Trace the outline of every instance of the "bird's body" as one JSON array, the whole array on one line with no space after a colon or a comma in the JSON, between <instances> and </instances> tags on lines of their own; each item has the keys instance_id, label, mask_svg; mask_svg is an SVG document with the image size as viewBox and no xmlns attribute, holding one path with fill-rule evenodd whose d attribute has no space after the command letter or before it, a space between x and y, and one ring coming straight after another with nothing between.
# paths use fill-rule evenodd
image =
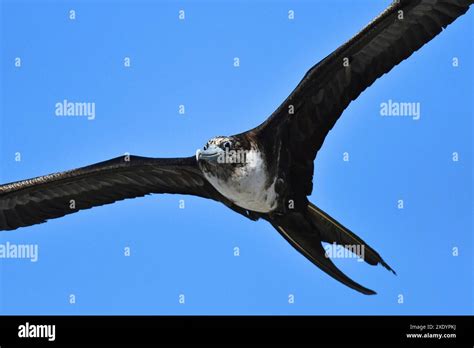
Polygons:
<instances>
[{"instance_id":1,"label":"bird's body","mask_svg":"<svg viewBox=\"0 0 474 348\"><path fill-rule=\"evenodd\" d=\"M205 151L217 154L216 161L200 161L203 155L204 151L198 151L197 156L197 160L200 168L204 176L217 191L241 208L260 213L268 213L276 209L278 204L278 196L275 190L276 179L275 174L269 170L270 166L267 160L265 152L259 147L256 140L247 135L241 135L240 138L246 137L245 141L238 140L238 137L221 137L212 139L215 141L220 139L222 143L228 143L232 145L232 150L219 148L219 143L215 144L209 144Z\"/></svg>"},{"instance_id":2,"label":"bird's body","mask_svg":"<svg viewBox=\"0 0 474 348\"><path fill-rule=\"evenodd\" d=\"M365 261L372 265L380 264L393 271L377 252L356 235L310 202L307 197L312 193L314 160L326 136L346 107L376 80L437 35L448 25L467 11L474 0L400 0L395 2L358 34L309 70L292 93L270 117L257 127L246 132L231 136L213 138L192 157L167 159L124 156L78 169L17 182L0 186L0 230L13 230L79 211L125 199L138 197L153 193L189 194L221 202L234 211L252 220L265 219L294 247L308 259L328 274L348 286L365 294L375 293L350 279L336 267L326 255L321 243L336 243L356 252Z\"/></svg>"},{"instance_id":3,"label":"bird's body","mask_svg":"<svg viewBox=\"0 0 474 348\"><path fill-rule=\"evenodd\" d=\"M277 205L277 194L275 190L275 178L271 179L268 174L266 166L260 154L255 154L255 163L249 163L244 167L237 169L233 175L226 179L216 176L204 169L203 173L205 177L217 191L241 208L262 213L268 213L274 210Z\"/></svg>"}]
</instances>

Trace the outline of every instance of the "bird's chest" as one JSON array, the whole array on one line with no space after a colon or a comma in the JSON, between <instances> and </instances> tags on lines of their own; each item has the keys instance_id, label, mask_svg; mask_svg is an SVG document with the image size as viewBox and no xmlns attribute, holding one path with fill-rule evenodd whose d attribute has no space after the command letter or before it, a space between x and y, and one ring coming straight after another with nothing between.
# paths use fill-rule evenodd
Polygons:
<instances>
[{"instance_id":1,"label":"bird's chest","mask_svg":"<svg viewBox=\"0 0 474 348\"><path fill-rule=\"evenodd\" d=\"M276 208L277 204L277 195L275 191L275 181L269 180L264 166L244 166L234 170L231 175L223 177L221 176L215 176L209 173L204 173L206 177L216 190L228 199L240 207L249 210L264 213L270 212Z\"/></svg>"}]
</instances>

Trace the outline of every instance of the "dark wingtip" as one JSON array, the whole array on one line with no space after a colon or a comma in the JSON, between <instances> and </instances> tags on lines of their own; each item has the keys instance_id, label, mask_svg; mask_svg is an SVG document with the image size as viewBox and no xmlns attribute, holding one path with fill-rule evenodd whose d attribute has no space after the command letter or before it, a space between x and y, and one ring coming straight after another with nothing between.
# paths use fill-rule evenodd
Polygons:
<instances>
[{"instance_id":1,"label":"dark wingtip","mask_svg":"<svg viewBox=\"0 0 474 348\"><path fill-rule=\"evenodd\" d=\"M365 295L377 295L377 292L371 289L365 287L359 284L354 282L354 285L356 286L350 286L355 290L356 290L361 293Z\"/></svg>"},{"instance_id":2,"label":"dark wingtip","mask_svg":"<svg viewBox=\"0 0 474 348\"><path fill-rule=\"evenodd\" d=\"M371 289L365 287L361 285L356 283L359 286L355 287L353 287L351 288L365 295L377 295L377 292Z\"/></svg>"},{"instance_id":3,"label":"dark wingtip","mask_svg":"<svg viewBox=\"0 0 474 348\"><path fill-rule=\"evenodd\" d=\"M397 274L386 262L381 259L380 264L389 271L393 273L394 275L398 275Z\"/></svg>"}]
</instances>

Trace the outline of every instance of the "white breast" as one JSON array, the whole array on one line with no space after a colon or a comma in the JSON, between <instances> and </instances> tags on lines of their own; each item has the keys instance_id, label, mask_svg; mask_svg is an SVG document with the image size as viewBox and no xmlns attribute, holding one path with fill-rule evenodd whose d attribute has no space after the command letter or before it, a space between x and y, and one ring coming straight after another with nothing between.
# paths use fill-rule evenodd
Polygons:
<instances>
[{"instance_id":1,"label":"white breast","mask_svg":"<svg viewBox=\"0 0 474 348\"><path fill-rule=\"evenodd\" d=\"M247 153L247 161L246 165L237 168L231 177L224 181L208 172L204 172L205 176L214 187L220 193L240 207L250 210L264 213L269 212L276 208L277 204L277 195L274 188L275 180L268 186L267 173L264 161L258 151L254 150Z\"/></svg>"}]
</instances>

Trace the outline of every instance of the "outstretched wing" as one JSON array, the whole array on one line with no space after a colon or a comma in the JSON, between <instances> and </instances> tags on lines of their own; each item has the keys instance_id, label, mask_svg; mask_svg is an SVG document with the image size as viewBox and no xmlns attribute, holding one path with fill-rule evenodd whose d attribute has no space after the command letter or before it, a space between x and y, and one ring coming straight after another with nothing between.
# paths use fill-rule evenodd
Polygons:
<instances>
[{"instance_id":1,"label":"outstretched wing","mask_svg":"<svg viewBox=\"0 0 474 348\"><path fill-rule=\"evenodd\" d=\"M290 181L297 183L300 190L297 194L308 195L312 193L313 162L326 136L349 103L354 100L379 77L390 70L440 33L445 27L467 11L474 0L397 0L358 34L309 70L296 88L277 110L261 125L254 130L258 133L271 139L277 137L283 140L282 149L291 153L292 163L287 164L290 168Z\"/></svg>"},{"instance_id":2,"label":"outstretched wing","mask_svg":"<svg viewBox=\"0 0 474 348\"><path fill-rule=\"evenodd\" d=\"M132 156L122 156L110 160L74 170L38 177L33 179L16 182L0 186L0 230L11 230L21 227L45 222L46 220L59 217L79 211L125 199L138 197L153 193L170 193L194 195L217 200L221 200L222 196L212 187L202 175L197 165L195 157L181 158L160 159Z\"/></svg>"}]
</instances>

